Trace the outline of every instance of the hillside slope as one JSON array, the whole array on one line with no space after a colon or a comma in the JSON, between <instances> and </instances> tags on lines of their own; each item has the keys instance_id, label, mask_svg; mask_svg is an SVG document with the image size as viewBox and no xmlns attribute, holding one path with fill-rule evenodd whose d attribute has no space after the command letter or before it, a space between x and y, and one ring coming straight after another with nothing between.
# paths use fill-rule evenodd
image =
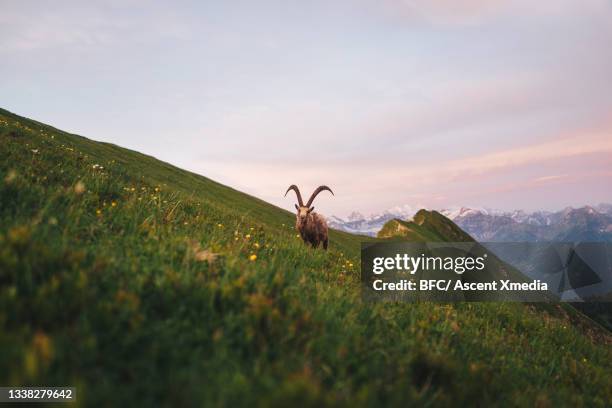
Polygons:
<instances>
[{"instance_id":1,"label":"hillside slope","mask_svg":"<svg viewBox=\"0 0 612 408\"><path fill-rule=\"evenodd\" d=\"M447 242L454 243L465 242L474 244L462 250L474 257L487 256L486 268L475 274L465 273L456 278L467 283L489 282L504 279L510 279L514 282L530 282L531 280L514 267L504 262L492 252L488 250L466 233L452 221L436 211L429 211L422 209L415 214L412 221L405 221L397 219L391 220L384 224L377 236L382 239L407 241L419 243L428 242ZM463 292L461 298L465 300L474 300L481 301L485 299L492 301L509 301L507 300L536 302L545 301L553 301L554 297L534 291L530 292L502 293L498 292L490 292L475 294L471 292ZM576 315L577 313L574 309L566 305L561 305L567 312Z\"/></svg>"},{"instance_id":2,"label":"hillside slope","mask_svg":"<svg viewBox=\"0 0 612 408\"><path fill-rule=\"evenodd\" d=\"M295 235L292 215L254 198L136 152L92 141L0 110L0 385L75 385L81 405L218 406L284 405L294 403L302 406L427 404L568 405L603 406L612 399L610 335L556 306L545 312L523 304L365 304L359 296L358 243L365 238L332 232L330 252L307 249Z\"/></svg>"},{"instance_id":3,"label":"hillside slope","mask_svg":"<svg viewBox=\"0 0 612 408\"><path fill-rule=\"evenodd\" d=\"M176 167L147 155L108 143L96 142L81 136L67 133L49 126L11 113L0 108L0 116L5 124L12 123L19 124L15 130L6 130L6 137L16 139L19 132L28 133L28 129L34 130L33 135L43 136L39 139L31 139L32 147L39 143L63 147L62 154L56 158L60 161L74 160L93 165L97 164L105 168L107 172L112 172L114 177L118 176L122 179L138 180L152 186L159 186L160 189L169 187L172 191L182 193L187 197L194 197L212 206L230 207L242 216L256 219L274 229L278 230L283 223L287 226L294 224L295 215L254 197L218 183L200 175ZM360 240L369 238L332 230L330 236L331 245L337 245L340 250L356 249ZM279 195L283 194L286 186L279 186Z\"/></svg>"},{"instance_id":4,"label":"hillside slope","mask_svg":"<svg viewBox=\"0 0 612 408\"><path fill-rule=\"evenodd\" d=\"M428 211L421 208L414 216L412 221L406 221L398 219L393 219L384 224L382 228L377 235L378 238L399 238L414 242L471 242L475 240L466 233L454 223L436 211Z\"/></svg>"},{"instance_id":5,"label":"hillside slope","mask_svg":"<svg viewBox=\"0 0 612 408\"><path fill-rule=\"evenodd\" d=\"M413 242L476 242L472 236L466 232L453 221L436 211L429 211L422 209L417 212L411 221L406 221L398 219L392 219L385 223L378 234L378 238L388 240L399 240ZM591 318L608 330L612 329L612 316L611 303L606 300L594 302L581 302L570 305L566 303L559 306L577 319ZM493 276L482 276L482 281L510 277L515 281L532 281L515 267L503 261L497 256L489 258L488 264L492 266ZM530 301L542 300L538 293L528 295ZM475 251L481 252L485 249L481 244L476 244ZM586 316L575 316L578 313L576 309L580 310ZM534 262L534 259L524 258L525 262ZM549 305L538 305L538 307L546 309ZM491 254L491 251L486 251Z\"/></svg>"}]
</instances>

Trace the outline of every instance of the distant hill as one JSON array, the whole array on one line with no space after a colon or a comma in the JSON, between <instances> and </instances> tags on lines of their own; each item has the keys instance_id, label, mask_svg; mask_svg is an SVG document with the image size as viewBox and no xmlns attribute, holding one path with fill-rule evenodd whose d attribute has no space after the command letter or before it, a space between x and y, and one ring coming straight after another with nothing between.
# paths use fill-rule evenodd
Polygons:
<instances>
[{"instance_id":1,"label":"distant hill","mask_svg":"<svg viewBox=\"0 0 612 408\"><path fill-rule=\"evenodd\" d=\"M398 239L413 242L475 242L471 236L448 218L436 211L428 211L423 209L418 211L410 221L395 219L390 220L382 227L377 236L382 239ZM487 275L482 277L484 281L494 279L501 279L510 277L515 281L530 281L522 266L526 264L539 265L538 256L547 249L545 245L534 252L530 251L528 257L517 259L512 256L507 256L504 250L512 249L489 243L486 247L490 254L498 255L488 260L490 267ZM587 286L595 293L601 294L597 296L582 297L587 302L573 303L576 307L612 331L612 305L609 301L612 295L609 291L610 282L603 282L599 285L589 286L591 283L582 284L578 282L580 274L584 275L584 271L577 271L573 269L565 274L574 280L573 288ZM546 275L542 276L543 271L536 271L543 281L549 281L553 284L555 279ZM476 242L473 252L478 253L484 252L484 247ZM538 294L534 294L531 300L541 300ZM574 216L572 212L568 212L568 216ZM587 217L592 212L586 211ZM596 286L597 293L592 290ZM596 299L597 303L589 302ZM512 258L512 264L507 262ZM588 280L588 276L581 277ZM574 278L575 272L579 275ZM608 299L602 302L602 298Z\"/></svg>"},{"instance_id":2,"label":"distant hill","mask_svg":"<svg viewBox=\"0 0 612 408\"><path fill-rule=\"evenodd\" d=\"M474 257L481 256L486 253L488 257L485 270L472 274L461 275L459 279L465 282L486 282L503 279L510 279L514 282L530 282L531 280L519 270L501 260L492 252L481 245L449 219L437 211L429 211L422 209L416 213L411 221L404 221L397 219L389 220L378 233L378 238L392 240L400 240L419 243L434 242L458 242L473 243L469 248L468 253ZM509 300L510 298L533 301L553 300L554 296L544 295L538 292L534 292L529 294L517 293L515 297L507 294L489 293L489 300ZM465 300L482 300L482 294L474 297L469 293L464 293Z\"/></svg>"},{"instance_id":3,"label":"distant hill","mask_svg":"<svg viewBox=\"0 0 612 408\"><path fill-rule=\"evenodd\" d=\"M414 215L413 219L409 221L405 221L398 219L393 219L385 223L377 235L378 238L402 238L414 242L434 242L438 241L445 242L470 242L475 240L450 220L438 212L421 209Z\"/></svg>"},{"instance_id":4,"label":"distant hill","mask_svg":"<svg viewBox=\"0 0 612 408\"><path fill-rule=\"evenodd\" d=\"M567 305L543 305L546 309L519 303L367 303L361 298L359 264L360 242L374 239L332 230L329 251L308 249L295 234L293 214L251 196L143 154L62 131L0 109L0 383L4 386L47 385L75 385L80 406L448 406L452 405L513 406L603 406L612 399L612 335L602 327ZM438 214L423 213L423 222L403 225L414 230L413 238L460 239L462 231L444 223Z\"/></svg>"}]
</instances>

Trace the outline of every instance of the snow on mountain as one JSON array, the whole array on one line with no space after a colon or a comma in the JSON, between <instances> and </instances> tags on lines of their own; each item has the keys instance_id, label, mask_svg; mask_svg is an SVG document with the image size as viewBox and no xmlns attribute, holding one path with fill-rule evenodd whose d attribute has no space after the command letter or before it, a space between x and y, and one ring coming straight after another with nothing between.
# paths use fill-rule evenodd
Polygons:
<instances>
[{"instance_id":1,"label":"snow on mountain","mask_svg":"<svg viewBox=\"0 0 612 408\"><path fill-rule=\"evenodd\" d=\"M595 208L598 212L610 215L612 215L612 204L606 203L602 203L598 205Z\"/></svg>"},{"instance_id":2,"label":"snow on mountain","mask_svg":"<svg viewBox=\"0 0 612 408\"><path fill-rule=\"evenodd\" d=\"M358 212L354 211L345 219L335 216L328 217L328 223L331 228L337 229L352 233L375 236L385 223L390 220L396 218L407 220L411 219L416 211L410 206L405 205L391 208L382 213L372 214L367 217Z\"/></svg>"},{"instance_id":3,"label":"snow on mountain","mask_svg":"<svg viewBox=\"0 0 612 408\"><path fill-rule=\"evenodd\" d=\"M356 221L360 221L366 218L360 213L355 211L353 211L348 217L348 221L351 222Z\"/></svg>"},{"instance_id":4,"label":"snow on mountain","mask_svg":"<svg viewBox=\"0 0 612 408\"><path fill-rule=\"evenodd\" d=\"M457 207L450 207L452 208L444 209L440 210L439 212L444 215L451 220L455 220L456 218L479 214L488 215L495 215L500 212L497 210L482 208Z\"/></svg>"},{"instance_id":5,"label":"snow on mountain","mask_svg":"<svg viewBox=\"0 0 612 408\"><path fill-rule=\"evenodd\" d=\"M405 205L401 206L396 206L389 209L384 212L383 215L393 215L394 218L399 218L403 220L410 220L418 210L409 205Z\"/></svg>"},{"instance_id":6,"label":"snow on mountain","mask_svg":"<svg viewBox=\"0 0 612 408\"><path fill-rule=\"evenodd\" d=\"M612 204L601 204L595 207L587 206L577 209L569 207L557 212L543 211L535 211L531 212L522 210L504 211L487 208L454 207L438 210L445 216L450 219L475 238L482 241L536 241L560 239L573 240L571 239L612 240L610 233L612 229ZM357 211L353 212L345 219L333 216L328 219L329 227L353 233L375 236L385 223L390 220L396 218L410 221L416 212L414 208L408 205L393 207L379 214L372 214L367 217Z\"/></svg>"},{"instance_id":7,"label":"snow on mountain","mask_svg":"<svg viewBox=\"0 0 612 408\"><path fill-rule=\"evenodd\" d=\"M578 208L568 207L558 212L542 211L536 211L530 212L522 210L508 211L501 211L463 208L458 212L449 212L455 223L479 241L553 241L557 240L572 241L608 241L612 239L607 229L612 222L612 214L605 214L590 206Z\"/></svg>"}]
</instances>

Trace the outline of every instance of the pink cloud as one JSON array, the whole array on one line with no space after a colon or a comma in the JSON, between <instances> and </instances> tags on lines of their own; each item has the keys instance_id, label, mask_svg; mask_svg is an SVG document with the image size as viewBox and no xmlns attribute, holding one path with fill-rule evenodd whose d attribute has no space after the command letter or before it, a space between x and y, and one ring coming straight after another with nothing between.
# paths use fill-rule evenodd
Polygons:
<instances>
[{"instance_id":1,"label":"pink cloud","mask_svg":"<svg viewBox=\"0 0 612 408\"><path fill-rule=\"evenodd\" d=\"M476 175L497 170L553 160L557 160L574 156L581 156L591 154L612 153L612 138L609 131L605 133L581 134L568 138L497 152L490 153L450 162L445 168L448 173L463 175Z\"/></svg>"},{"instance_id":2,"label":"pink cloud","mask_svg":"<svg viewBox=\"0 0 612 408\"><path fill-rule=\"evenodd\" d=\"M323 203L330 212L338 214L351 209L374 212L397 204L418 201L436 208L443 206L447 202L459 203L467 198L490 197L492 193L536 189L551 185L562 186L566 183L573 183L592 162L592 157L612 156L612 131L578 133L561 138L505 150L489 152L460 159L438 160L431 156L427 163L414 163L409 160L383 160L365 162L345 159L312 165L282 165L257 161L232 162L224 161L206 163L206 171L201 164L191 168L205 174L222 174L221 180L283 207L289 208L291 203L285 202L281 191L286 185L297 183L305 189L311 189L322 183L331 185L337 194L333 198L323 198ZM561 168L574 173L571 178L561 174L544 175L533 179L533 171L544 171L548 168ZM593 177L604 177L602 172L612 173L612 163L593 172ZM580 169L571 167L576 165L576 160L585 164Z\"/></svg>"}]
</instances>

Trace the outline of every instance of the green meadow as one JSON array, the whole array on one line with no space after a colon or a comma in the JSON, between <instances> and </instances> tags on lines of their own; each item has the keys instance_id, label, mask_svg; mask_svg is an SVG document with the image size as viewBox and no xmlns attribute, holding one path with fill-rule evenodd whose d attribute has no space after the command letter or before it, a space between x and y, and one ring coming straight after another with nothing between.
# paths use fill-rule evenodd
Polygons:
<instances>
[{"instance_id":1,"label":"green meadow","mask_svg":"<svg viewBox=\"0 0 612 408\"><path fill-rule=\"evenodd\" d=\"M367 238L331 230L329 252L307 248L295 234L294 215L258 199L137 152L94 141L0 110L0 385L77 386L78 405L97 406L367 406L416 404L426 406L462 405L609 406L612 396L612 334L568 306L501 303L363 303L359 289L359 243ZM426 222L418 236L441 240L440 231L426 231ZM288 187L279 184L279 196Z\"/></svg>"}]
</instances>

